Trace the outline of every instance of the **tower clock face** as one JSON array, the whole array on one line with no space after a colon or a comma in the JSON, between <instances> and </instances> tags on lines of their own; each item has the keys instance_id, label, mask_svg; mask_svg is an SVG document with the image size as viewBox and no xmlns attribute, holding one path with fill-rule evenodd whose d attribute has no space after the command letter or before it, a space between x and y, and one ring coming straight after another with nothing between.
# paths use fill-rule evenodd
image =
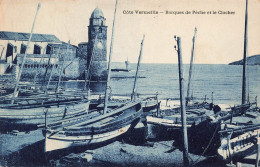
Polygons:
<instances>
[{"instance_id":1,"label":"tower clock face","mask_svg":"<svg viewBox=\"0 0 260 167\"><path fill-rule=\"evenodd\" d=\"M98 49L102 50L103 49L103 45L102 42L98 42L97 47Z\"/></svg>"}]
</instances>

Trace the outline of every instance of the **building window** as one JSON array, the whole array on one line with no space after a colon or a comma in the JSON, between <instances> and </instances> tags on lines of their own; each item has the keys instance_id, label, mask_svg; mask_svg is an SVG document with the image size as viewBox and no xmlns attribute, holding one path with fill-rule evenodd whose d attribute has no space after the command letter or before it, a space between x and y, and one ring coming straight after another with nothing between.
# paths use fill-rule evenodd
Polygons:
<instances>
[{"instance_id":1,"label":"building window","mask_svg":"<svg viewBox=\"0 0 260 167\"><path fill-rule=\"evenodd\" d=\"M102 28L100 26L99 31L99 33L102 33Z\"/></svg>"},{"instance_id":2,"label":"building window","mask_svg":"<svg viewBox=\"0 0 260 167\"><path fill-rule=\"evenodd\" d=\"M14 48L12 44L8 43L7 47L6 56L6 61L10 56L13 61L13 48Z\"/></svg>"},{"instance_id":3,"label":"building window","mask_svg":"<svg viewBox=\"0 0 260 167\"><path fill-rule=\"evenodd\" d=\"M33 54L41 54L41 47L40 46L35 44L34 46L34 50Z\"/></svg>"},{"instance_id":4,"label":"building window","mask_svg":"<svg viewBox=\"0 0 260 167\"><path fill-rule=\"evenodd\" d=\"M22 44L21 44L20 54L25 54L27 46L26 48L26 45Z\"/></svg>"},{"instance_id":5,"label":"building window","mask_svg":"<svg viewBox=\"0 0 260 167\"><path fill-rule=\"evenodd\" d=\"M46 54L51 54L51 46L47 45L46 50Z\"/></svg>"}]
</instances>

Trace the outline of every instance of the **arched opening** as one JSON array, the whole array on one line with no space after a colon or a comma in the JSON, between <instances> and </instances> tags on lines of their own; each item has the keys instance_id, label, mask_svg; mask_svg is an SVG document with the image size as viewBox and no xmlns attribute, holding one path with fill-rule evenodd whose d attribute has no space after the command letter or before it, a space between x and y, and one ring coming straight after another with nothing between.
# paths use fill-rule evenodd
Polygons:
<instances>
[{"instance_id":1,"label":"arched opening","mask_svg":"<svg viewBox=\"0 0 260 167\"><path fill-rule=\"evenodd\" d=\"M39 45L35 44L34 46L34 50L33 54L41 54L41 47Z\"/></svg>"}]
</instances>

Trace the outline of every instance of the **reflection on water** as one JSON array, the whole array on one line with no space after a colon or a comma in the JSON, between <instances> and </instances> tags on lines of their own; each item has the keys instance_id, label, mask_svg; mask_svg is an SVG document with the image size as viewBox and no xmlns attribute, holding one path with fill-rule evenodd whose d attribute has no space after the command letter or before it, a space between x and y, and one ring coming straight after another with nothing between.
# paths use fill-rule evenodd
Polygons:
<instances>
[{"instance_id":1,"label":"reflection on water","mask_svg":"<svg viewBox=\"0 0 260 167\"><path fill-rule=\"evenodd\" d=\"M106 84L106 82L92 82L88 83L90 89L93 94L103 94L105 90ZM69 82L64 82L60 85L67 90L68 89L79 89L84 90L84 86L86 85L84 81L67 81Z\"/></svg>"}]
</instances>

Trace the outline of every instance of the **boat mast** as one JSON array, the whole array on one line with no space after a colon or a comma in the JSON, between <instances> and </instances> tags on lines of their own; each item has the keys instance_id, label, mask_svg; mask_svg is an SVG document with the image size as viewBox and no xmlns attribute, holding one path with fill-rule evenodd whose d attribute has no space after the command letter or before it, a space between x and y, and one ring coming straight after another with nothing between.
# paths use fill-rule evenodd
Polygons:
<instances>
[{"instance_id":1,"label":"boat mast","mask_svg":"<svg viewBox=\"0 0 260 167\"><path fill-rule=\"evenodd\" d=\"M248 13L247 15L248 9L247 10L248 6L248 0L246 0L246 4L245 19L245 25L244 40L244 48L243 63L243 73L242 88L242 104L245 104L246 102L246 62L247 64L246 60L247 54L246 56L247 52L247 25Z\"/></svg>"},{"instance_id":2,"label":"boat mast","mask_svg":"<svg viewBox=\"0 0 260 167\"><path fill-rule=\"evenodd\" d=\"M114 15L112 30L111 42L110 47L109 57L108 68L108 73L106 87L105 93L105 97L104 108L103 113L104 115L107 111L108 101L108 92L110 88L110 77L111 73L110 75L111 71L111 62L113 50L114 33L114 28L115 22L116 12L118 0L116 0Z\"/></svg>"},{"instance_id":3,"label":"boat mast","mask_svg":"<svg viewBox=\"0 0 260 167\"><path fill-rule=\"evenodd\" d=\"M131 96L131 100L134 101L136 100L136 95L135 97L136 91L136 85L138 74L140 63L142 55L142 51L144 39L145 39L145 35L143 35L143 39L141 43L140 54L139 55L137 67L135 77L133 90Z\"/></svg>"},{"instance_id":4,"label":"boat mast","mask_svg":"<svg viewBox=\"0 0 260 167\"><path fill-rule=\"evenodd\" d=\"M54 63L51 70L48 82L46 88L46 92L48 90L50 82L52 77L53 71L57 63ZM57 56L58 55L59 57L60 51L60 46L59 48Z\"/></svg>"},{"instance_id":5,"label":"boat mast","mask_svg":"<svg viewBox=\"0 0 260 167\"><path fill-rule=\"evenodd\" d=\"M192 71L193 64L194 54L195 37L196 37L197 28L195 27L194 33L193 40L192 39L193 43L191 53L190 67L189 72L188 85L187 89L186 104L187 105L190 100L190 86Z\"/></svg>"},{"instance_id":6,"label":"boat mast","mask_svg":"<svg viewBox=\"0 0 260 167\"><path fill-rule=\"evenodd\" d=\"M180 95L181 113L182 124L183 140L184 140L183 147L183 166L189 166L188 151L188 143L187 132L186 115L185 103L185 99L183 95L184 95L184 83L183 72L182 57L181 42L181 38L179 37L177 37L177 46L178 58L179 76L179 81ZM175 38L176 40L176 35ZM176 50L176 45L175 48Z\"/></svg>"},{"instance_id":7,"label":"boat mast","mask_svg":"<svg viewBox=\"0 0 260 167\"><path fill-rule=\"evenodd\" d=\"M65 56L61 57L63 56L59 57L64 59L63 60L61 68L59 72L59 78L56 89L56 92L59 93L61 79L63 74L62 73L64 69L64 65L66 57ZM66 50L66 55L68 55L68 48L70 44L70 40L69 39Z\"/></svg>"},{"instance_id":8,"label":"boat mast","mask_svg":"<svg viewBox=\"0 0 260 167\"><path fill-rule=\"evenodd\" d=\"M23 70L24 64L26 59L29 46L29 45L31 41L32 36L34 28L34 27L38 13L39 10L41 5L40 4L39 2L37 8L37 9L34 19L30 34L29 39L27 43L27 45L23 59L20 70L19 71L16 83L14 90L14 92L12 97L11 104L15 103L14 102L14 99L16 95L17 91L21 76L21 74Z\"/></svg>"}]
</instances>

